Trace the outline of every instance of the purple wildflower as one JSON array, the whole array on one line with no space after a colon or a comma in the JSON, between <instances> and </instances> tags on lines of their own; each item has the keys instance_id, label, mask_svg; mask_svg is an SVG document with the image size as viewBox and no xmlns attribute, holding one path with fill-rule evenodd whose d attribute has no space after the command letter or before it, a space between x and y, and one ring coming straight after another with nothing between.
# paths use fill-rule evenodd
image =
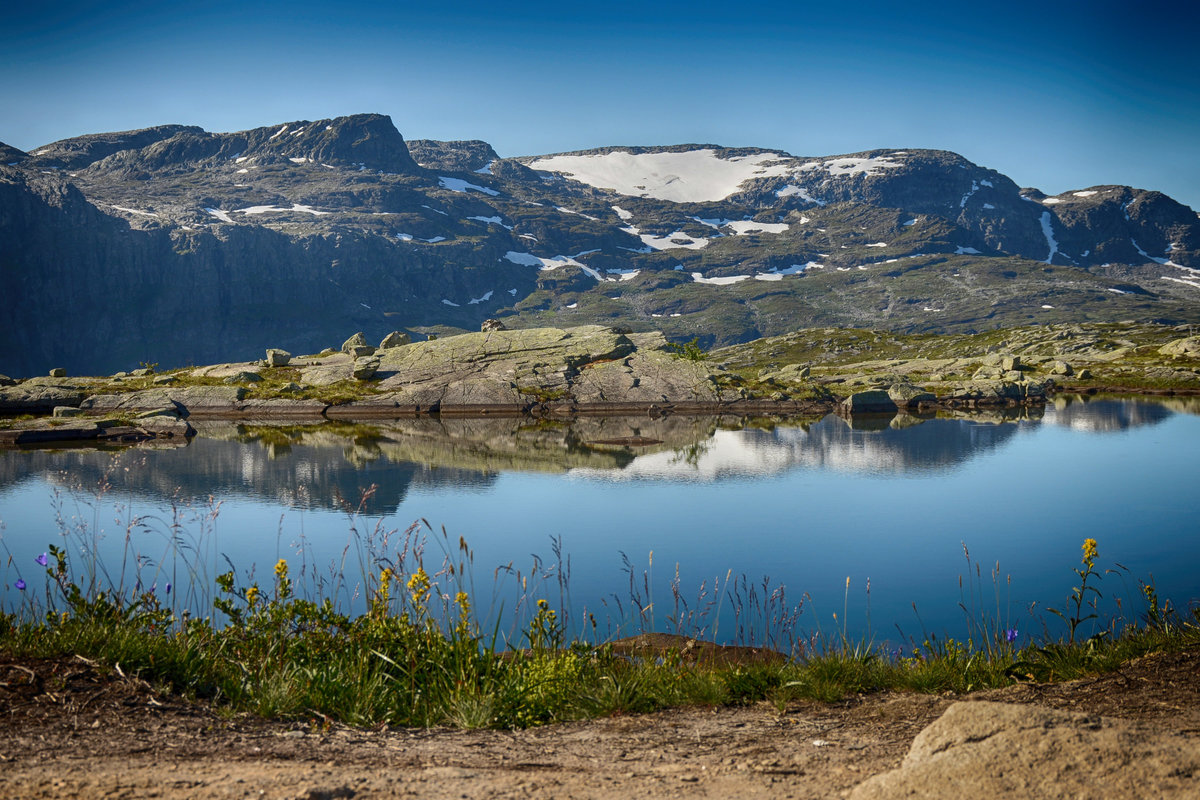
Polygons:
<instances>
[{"instance_id":1,"label":"purple wildflower","mask_svg":"<svg viewBox=\"0 0 1200 800\"><path fill-rule=\"evenodd\" d=\"M1017 639L1019 634L1017 629L1007 629L1005 636L1007 642L1011 644Z\"/></svg>"},{"instance_id":2,"label":"purple wildflower","mask_svg":"<svg viewBox=\"0 0 1200 800\"><path fill-rule=\"evenodd\" d=\"M26 589L26 585L25 581L21 579L17 579L14 585L16 589L22 591Z\"/></svg>"},{"instance_id":3,"label":"purple wildflower","mask_svg":"<svg viewBox=\"0 0 1200 800\"><path fill-rule=\"evenodd\" d=\"M172 585L170 581L165 584L165 593L169 595L170 594L172 589Z\"/></svg>"},{"instance_id":4,"label":"purple wildflower","mask_svg":"<svg viewBox=\"0 0 1200 800\"><path fill-rule=\"evenodd\" d=\"M37 556L34 560L41 566L47 566L48 562L48 553L44 552Z\"/></svg>"}]
</instances>

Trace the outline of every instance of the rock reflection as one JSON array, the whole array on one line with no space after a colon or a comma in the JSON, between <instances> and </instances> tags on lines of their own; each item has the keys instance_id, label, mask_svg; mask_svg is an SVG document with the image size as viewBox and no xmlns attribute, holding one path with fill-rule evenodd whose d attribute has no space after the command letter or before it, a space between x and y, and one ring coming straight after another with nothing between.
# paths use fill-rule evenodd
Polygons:
<instances>
[{"instance_id":1,"label":"rock reflection","mask_svg":"<svg viewBox=\"0 0 1200 800\"><path fill-rule=\"evenodd\" d=\"M1149 403L1142 400L1122 398L1089 398L1078 395L1071 396L1059 395L1046 409L1046 421L1053 424L1069 427L1075 430L1097 433L1120 431L1135 427L1158 424L1170 417L1174 410L1196 413L1196 398L1170 399L1164 402Z\"/></svg>"},{"instance_id":2,"label":"rock reflection","mask_svg":"<svg viewBox=\"0 0 1200 800\"><path fill-rule=\"evenodd\" d=\"M289 506L336 509L357 507L367 487L376 487L362 508L368 514L392 514L412 489L487 491L502 472L565 473L574 478L613 480L717 480L727 477L768 475L799 468L826 469L855 473L892 473L946 470L1006 443L1021 430L1045 422L1087 432L1102 432L1160 423L1175 411L1197 412L1200 404L1195 398L1154 403L1132 400L1059 397L1047 408L1015 408L972 413L809 419L714 417L584 417L576 419L415 417L382 424L323 423L310 425L198 423L199 435L188 448L166 451L135 447L118 453L83 449L0 452L0 491L40 474L64 486L90 491L108 485L128 495L188 501L205 498L253 497Z\"/></svg>"}]
</instances>

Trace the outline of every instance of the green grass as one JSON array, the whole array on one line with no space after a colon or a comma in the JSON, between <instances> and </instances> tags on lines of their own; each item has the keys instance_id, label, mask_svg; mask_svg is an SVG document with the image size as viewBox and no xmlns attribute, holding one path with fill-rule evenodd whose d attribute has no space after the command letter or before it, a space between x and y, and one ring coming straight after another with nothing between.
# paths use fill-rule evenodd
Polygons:
<instances>
[{"instance_id":1,"label":"green grass","mask_svg":"<svg viewBox=\"0 0 1200 800\"><path fill-rule=\"evenodd\" d=\"M960 602L968 623L965 640L925 636L893 646L847 636L844 608L838 631L801 635L798 625L805 604L791 605L781 587L755 586L743 576L702 588L694 604L683 603L677 575L671 586L674 607L653 601L649 568L640 574L627 560L629 583L620 631L649 632L658 613L680 645L640 651L621 648L591 615L571 627L568 579L559 542L554 547L556 562L535 565L528 573L498 571L489 592L474 585L471 548L417 525L399 535L367 526L354 514L349 519L360 552L348 554L339 573L320 572L303 557L279 561L268 575L212 573L198 563L204 531L189 540L172 519L169 552L156 559L127 555L128 564L70 563L65 550L51 546L16 608L0 610L0 651L10 657L84 657L224 710L284 719L336 721L358 726L524 727L558 721L693 705L771 703L782 709L801 698L829 702L869 691L964 692L1028 681L1058 681L1110 671L1141 654L1200 647L1200 614L1181 615L1159 601L1152 584L1139 583L1140 619L1098 622L1096 585L1102 581L1094 541L1085 542L1083 564L1061 614L1070 628L1070 638L1038 638L1008 630L1000 609L986 610L984 579L976 568ZM733 612L736 643L759 652L717 650L718 656L692 655L684 637L714 635L723 603ZM166 583L181 565L188 573L184 593ZM426 556L430 538L442 554ZM502 631L505 614L518 621Z\"/></svg>"}]
</instances>

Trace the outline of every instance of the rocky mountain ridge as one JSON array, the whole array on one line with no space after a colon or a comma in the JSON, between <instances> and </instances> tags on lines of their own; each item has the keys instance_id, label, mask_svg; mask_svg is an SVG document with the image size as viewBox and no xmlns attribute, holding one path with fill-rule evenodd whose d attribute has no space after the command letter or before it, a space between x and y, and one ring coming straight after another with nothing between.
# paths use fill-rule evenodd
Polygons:
<instances>
[{"instance_id":1,"label":"rocky mountain ridge","mask_svg":"<svg viewBox=\"0 0 1200 800\"><path fill-rule=\"evenodd\" d=\"M432 332L475 329L486 317L504 318L509 327L597 323L663 331L674 340L722 346L815 325L869 326L904 331L966 331L1037 322L1152 320L1175 324L1195 321L1200 310L1200 221L1194 211L1159 193L1119 186L1098 186L1049 197L950 152L926 150L879 150L803 159L775 150L697 145L622 147L505 160L485 142L406 141L386 115L366 114L327 120L291 122L221 135L182 125L77 137L25 152L0 145L0 250L0 294L9 299L0 338L0 373L35 374L50 368L117 370L155 361L170 366L254 353L269 345L311 352L344 330Z\"/></svg>"}]
</instances>

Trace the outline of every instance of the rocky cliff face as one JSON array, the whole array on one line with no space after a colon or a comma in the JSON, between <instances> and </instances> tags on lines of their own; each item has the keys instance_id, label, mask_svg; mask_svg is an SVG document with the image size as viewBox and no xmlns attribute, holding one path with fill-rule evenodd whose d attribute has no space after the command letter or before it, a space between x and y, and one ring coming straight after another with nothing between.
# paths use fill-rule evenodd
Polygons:
<instances>
[{"instance_id":1,"label":"rocky cliff face","mask_svg":"<svg viewBox=\"0 0 1200 800\"><path fill-rule=\"evenodd\" d=\"M1158 193L1108 185L1049 197L950 152L881 150L801 159L776 151L689 144L662 148L620 148L503 160L485 142L406 142L387 116L365 114L328 120L288 122L233 134L177 125L63 140L27 153L5 146L0 154L0 241L0 288L7 302L0 338L0 372L35 375L54 365L91 372L135 368L140 360L172 365L254 355L269 345L310 352L338 342L346 331L474 329L487 317L505 317L510 327L616 322L636 330L660 329L674 339L726 344L814 325L872 326L904 330L971 330L1040 320L1134 319L1192 322L1200 305L1200 222L1191 210Z\"/></svg>"}]
</instances>

